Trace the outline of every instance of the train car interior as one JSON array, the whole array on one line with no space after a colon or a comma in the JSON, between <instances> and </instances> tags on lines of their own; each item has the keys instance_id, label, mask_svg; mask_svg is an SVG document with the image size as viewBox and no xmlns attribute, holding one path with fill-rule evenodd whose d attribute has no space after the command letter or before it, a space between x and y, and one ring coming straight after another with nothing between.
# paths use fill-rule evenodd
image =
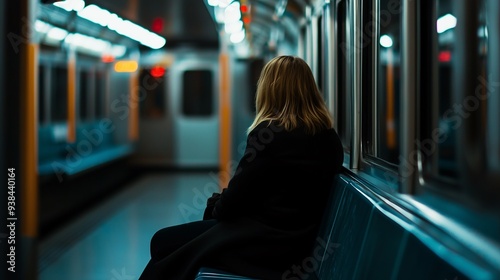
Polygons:
<instances>
[{"instance_id":1,"label":"train car interior","mask_svg":"<svg viewBox=\"0 0 500 280\"><path fill-rule=\"evenodd\" d=\"M81 280L137 279L149 260L149 239L162 227L201 220L208 196L225 188L245 150L247 130L254 118L257 82L264 65L276 55L293 55L304 59L309 65L333 119L344 150L343 168L335 178L311 256L283 273L281 279L441 279L500 279L500 24L498 0L156 0L21 0L0 2L2 46L0 50L0 166L5 176L1 219L8 222L0 232L0 244L7 267L0 274L0 279ZM196 280L252 278L204 265L199 271Z\"/></svg>"}]
</instances>

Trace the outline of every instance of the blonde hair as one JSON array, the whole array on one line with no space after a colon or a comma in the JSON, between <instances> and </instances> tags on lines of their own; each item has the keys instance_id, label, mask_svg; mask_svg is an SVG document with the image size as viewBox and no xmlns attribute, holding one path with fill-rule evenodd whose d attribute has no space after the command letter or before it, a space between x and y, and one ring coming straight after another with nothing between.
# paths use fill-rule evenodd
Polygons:
<instances>
[{"instance_id":1,"label":"blonde hair","mask_svg":"<svg viewBox=\"0 0 500 280\"><path fill-rule=\"evenodd\" d=\"M278 125L283 126L285 130L289 131L300 126L304 127L307 132L313 134L322 130L333 127L333 121L317 86L312 73L308 65L303 59L292 56L278 56L269 61L263 68L257 84L256 99L256 116L248 131L249 132L261 123L265 121L274 122Z\"/></svg>"}]
</instances>

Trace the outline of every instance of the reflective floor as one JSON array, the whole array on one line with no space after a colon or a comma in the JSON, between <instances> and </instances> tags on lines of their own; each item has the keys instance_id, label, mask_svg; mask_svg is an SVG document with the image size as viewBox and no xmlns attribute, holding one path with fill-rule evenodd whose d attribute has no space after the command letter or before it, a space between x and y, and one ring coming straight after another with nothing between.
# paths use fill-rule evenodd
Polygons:
<instances>
[{"instance_id":1,"label":"reflective floor","mask_svg":"<svg viewBox=\"0 0 500 280\"><path fill-rule=\"evenodd\" d=\"M213 192L217 191L217 176L212 172L206 172L194 173L190 172L178 174L149 175L138 180L125 187L120 193L76 219L70 224L48 238L41 243L39 249L39 280L101 280L130 280L138 278L149 259L149 243L151 238L156 231L164 227L202 219L206 200Z\"/></svg>"}]
</instances>

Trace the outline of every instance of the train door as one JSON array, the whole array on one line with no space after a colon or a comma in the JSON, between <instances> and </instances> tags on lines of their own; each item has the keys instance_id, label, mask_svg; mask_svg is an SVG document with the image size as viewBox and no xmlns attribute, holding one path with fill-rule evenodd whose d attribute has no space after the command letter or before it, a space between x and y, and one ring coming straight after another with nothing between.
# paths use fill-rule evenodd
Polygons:
<instances>
[{"instance_id":1,"label":"train door","mask_svg":"<svg viewBox=\"0 0 500 280\"><path fill-rule=\"evenodd\" d=\"M139 73L139 113L140 119L139 130L138 155L137 162L141 164L160 166L171 166L174 164L173 159L174 143L172 119L173 115L169 98L171 94L171 83L173 82L170 75L171 70L168 63L164 63L164 59L156 59L155 62L159 61L163 63L154 63L150 61L145 62L143 67Z\"/></svg>"},{"instance_id":2,"label":"train door","mask_svg":"<svg viewBox=\"0 0 500 280\"><path fill-rule=\"evenodd\" d=\"M216 53L212 55L208 54L195 55L177 56L172 68L171 79L177 82L171 84L172 96L172 103L174 135L175 140L174 163L177 167L204 167L208 168L217 167L219 162L219 131L218 88L218 57Z\"/></svg>"}]
</instances>

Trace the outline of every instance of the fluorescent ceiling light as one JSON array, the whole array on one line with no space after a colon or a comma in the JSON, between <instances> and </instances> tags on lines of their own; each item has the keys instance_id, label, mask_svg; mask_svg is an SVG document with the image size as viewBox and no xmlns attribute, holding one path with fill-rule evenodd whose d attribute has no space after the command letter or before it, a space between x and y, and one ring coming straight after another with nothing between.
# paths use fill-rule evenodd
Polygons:
<instances>
[{"instance_id":1,"label":"fluorescent ceiling light","mask_svg":"<svg viewBox=\"0 0 500 280\"><path fill-rule=\"evenodd\" d=\"M92 22L109 28L124 36L128 37L140 43L153 49L158 49L164 46L166 42L164 38L130 21L122 19L117 15L99 7L93 4L85 7L85 2L82 0L67 0L63 2L56 2L55 5L68 11L75 10L79 16Z\"/></svg>"},{"instance_id":2,"label":"fluorescent ceiling light","mask_svg":"<svg viewBox=\"0 0 500 280\"><path fill-rule=\"evenodd\" d=\"M245 37L245 31L243 30L239 31L241 32L234 33L230 35L230 41L235 44L242 42Z\"/></svg>"},{"instance_id":3,"label":"fluorescent ceiling light","mask_svg":"<svg viewBox=\"0 0 500 280\"><path fill-rule=\"evenodd\" d=\"M448 30L456 27L457 21L456 17L450 14L446 14L438 19L437 22L437 31L439 34L444 32Z\"/></svg>"},{"instance_id":4,"label":"fluorescent ceiling light","mask_svg":"<svg viewBox=\"0 0 500 280\"><path fill-rule=\"evenodd\" d=\"M243 22L239 20L234 22L225 23L225 32L230 34L238 32L243 29Z\"/></svg>"},{"instance_id":5,"label":"fluorescent ceiling light","mask_svg":"<svg viewBox=\"0 0 500 280\"><path fill-rule=\"evenodd\" d=\"M388 35L385 34L380 37L380 44L382 47L389 48L393 46L393 42L392 38Z\"/></svg>"}]
</instances>

